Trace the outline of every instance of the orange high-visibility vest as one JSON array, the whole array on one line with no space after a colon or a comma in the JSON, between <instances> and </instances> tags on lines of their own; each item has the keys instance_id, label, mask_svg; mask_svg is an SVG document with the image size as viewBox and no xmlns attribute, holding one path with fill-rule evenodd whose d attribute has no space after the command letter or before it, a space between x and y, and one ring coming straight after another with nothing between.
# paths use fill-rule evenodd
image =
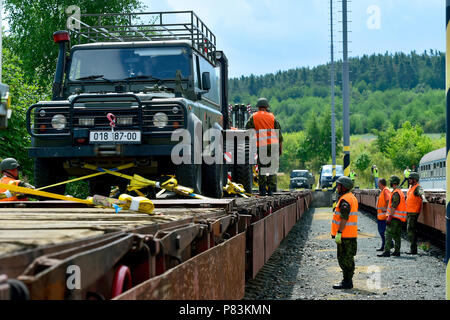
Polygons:
<instances>
[{"instance_id":1,"label":"orange high-visibility vest","mask_svg":"<svg viewBox=\"0 0 450 320\"><path fill-rule=\"evenodd\" d=\"M387 219L387 215L386 214L387 210L386 203L388 203L390 201L390 197L388 199L385 199L385 191L388 191L389 195L390 196L390 192L388 188L385 187L381 192L377 202L377 216L378 220L385 220Z\"/></svg>"},{"instance_id":2,"label":"orange high-visibility vest","mask_svg":"<svg viewBox=\"0 0 450 320\"><path fill-rule=\"evenodd\" d=\"M341 218L340 210L339 206L341 201L343 200L347 201L350 205L350 211L348 220L342 233L342 238L357 238L357 233L358 211L358 202L356 198L352 193L348 192L339 198L333 218L331 226L331 235L335 237L340 226Z\"/></svg>"},{"instance_id":3,"label":"orange high-visibility vest","mask_svg":"<svg viewBox=\"0 0 450 320\"><path fill-rule=\"evenodd\" d=\"M5 184L13 184L17 186L19 185L20 181L21 180L16 180L12 178L5 176L4 176L0 179L0 183ZM7 198L3 199L0 199L0 201L19 201L19 199L14 195L10 194L11 196ZM0 188L0 193L4 193L9 194L9 190ZM25 200L27 199L23 199L21 200Z\"/></svg>"},{"instance_id":4,"label":"orange high-visibility vest","mask_svg":"<svg viewBox=\"0 0 450 320\"><path fill-rule=\"evenodd\" d=\"M420 213L422 204L422 198L414 195L414 193L419 184L414 185L416 186L410 188L407 192L406 205L407 210L406 208L407 213Z\"/></svg>"},{"instance_id":5,"label":"orange high-visibility vest","mask_svg":"<svg viewBox=\"0 0 450 320\"><path fill-rule=\"evenodd\" d=\"M255 129L257 132L257 147L270 145L271 144L275 144L279 143L278 137L275 128L275 118L273 114L265 111L259 111L253 114L253 118Z\"/></svg>"},{"instance_id":6,"label":"orange high-visibility vest","mask_svg":"<svg viewBox=\"0 0 450 320\"><path fill-rule=\"evenodd\" d=\"M403 192L399 189L395 189L392 193L389 202L387 213L388 215L392 215L393 217L398 219L402 221L402 222L406 222L407 218L406 204L405 199ZM398 193L400 197L400 202L396 209L391 207L393 195L396 193Z\"/></svg>"}]
</instances>

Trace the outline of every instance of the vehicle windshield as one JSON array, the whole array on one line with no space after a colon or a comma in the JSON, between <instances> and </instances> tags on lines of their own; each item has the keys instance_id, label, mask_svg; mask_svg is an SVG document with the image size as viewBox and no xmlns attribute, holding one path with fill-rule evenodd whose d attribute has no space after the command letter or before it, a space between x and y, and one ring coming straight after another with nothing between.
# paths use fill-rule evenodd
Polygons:
<instances>
[{"instance_id":1,"label":"vehicle windshield","mask_svg":"<svg viewBox=\"0 0 450 320\"><path fill-rule=\"evenodd\" d=\"M322 175L332 175L332 166L324 166L322 170ZM342 175L344 174L342 166L336 166L336 175Z\"/></svg>"},{"instance_id":2,"label":"vehicle windshield","mask_svg":"<svg viewBox=\"0 0 450 320\"><path fill-rule=\"evenodd\" d=\"M291 172L291 178L295 178L300 177L308 178L308 175L306 171L302 171L304 172Z\"/></svg>"},{"instance_id":3,"label":"vehicle windshield","mask_svg":"<svg viewBox=\"0 0 450 320\"><path fill-rule=\"evenodd\" d=\"M180 69L183 79L187 78L191 75L190 64L190 57L187 49L174 47L166 48L154 47L156 48L110 48L77 50L73 52L69 76L70 81L85 80L95 81L136 80L160 80L175 79L176 71Z\"/></svg>"}]
</instances>

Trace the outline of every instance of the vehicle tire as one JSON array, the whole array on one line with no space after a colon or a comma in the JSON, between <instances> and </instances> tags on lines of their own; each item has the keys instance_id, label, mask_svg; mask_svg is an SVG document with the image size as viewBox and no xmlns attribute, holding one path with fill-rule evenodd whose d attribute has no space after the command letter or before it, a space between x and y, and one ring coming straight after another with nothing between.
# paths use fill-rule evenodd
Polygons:
<instances>
[{"instance_id":1,"label":"vehicle tire","mask_svg":"<svg viewBox=\"0 0 450 320\"><path fill-rule=\"evenodd\" d=\"M215 198L219 198L219 199L223 197L223 164L213 164L209 165L207 164L203 164L203 168L202 177L203 181L202 184L205 196Z\"/></svg>"},{"instance_id":2,"label":"vehicle tire","mask_svg":"<svg viewBox=\"0 0 450 320\"><path fill-rule=\"evenodd\" d=\"M178 184L185 187L189 187L194 189L194 193L201 194L202 190L202 164L181 164L176 167L176 177Z\"/></svg>"},{"instance_id":3,"label":"vehicle tire","mask_svg":"<svg viewBox=\"0 0 450 320\"><path fill-rule=\"evenodd\" d=\"M237 183L242 184L247 193L252 193L253 182L253 178L252 165L248 164L244 164L240 165L235 165L234 172L235 176L233 177L233 181Z\"/></svg>"},{"instance_id":4,"label":"vehicle tire","mask_svg":"<svg viewBox=\"0 0 450 320\"><path fill-rule=\"evenodd\" d=\"M63 166L63 159L43 158L36 158L34 161L34 184L36 188L47 186L60 182L64 181L68 179L68 175ZM63 195L65 194L66 184L46 189L42 191Z\"/></svg>"}]
</instances>

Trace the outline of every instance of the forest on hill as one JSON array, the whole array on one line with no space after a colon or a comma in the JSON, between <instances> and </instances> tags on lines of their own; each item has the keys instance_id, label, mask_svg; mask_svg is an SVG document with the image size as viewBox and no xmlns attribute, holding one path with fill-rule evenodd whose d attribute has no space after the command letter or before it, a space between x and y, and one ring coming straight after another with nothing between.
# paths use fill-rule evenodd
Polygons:
<instances>
[{"instance_id":1,"label":"forest on hill","mask_svg":"<svg viewBox=\"0 0 450 320\"><path fill-rule=\"evenodd\" d=\"M414 51L409 54L401 53L392 53L365 55L349 59L351 87L350 114L351 134L361 134L370 133L373 129L380 130L390 125L397 129L407 120L413 125L420 125L426 133L445 133L445 52L430 50L419 54ZM249 103L254 105L259 96L269 98L272 112L278 117L284 132L295 132L305 130L308 119L323 115L331 106L330 88L330 63L312 68L305 67L258 76L251 76L229 79L230 103ZM337 61L336 66L336 116L338 121L342 119L342 93L341 89L342 61Z\"/></svg>"}]
</instances>

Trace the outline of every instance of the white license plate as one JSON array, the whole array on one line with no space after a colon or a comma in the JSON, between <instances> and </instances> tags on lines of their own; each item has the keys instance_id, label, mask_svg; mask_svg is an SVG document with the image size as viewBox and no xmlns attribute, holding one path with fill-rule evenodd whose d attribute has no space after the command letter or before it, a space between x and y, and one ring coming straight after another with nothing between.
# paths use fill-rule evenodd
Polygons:
<instances>
[{"instance_id":1,"label":"white license plate","mask_svg":"<svg viewBox=\"0 0 450 320\"><path fill-rule=\"evenodd\" d=\"M90 131L90 143L94 144L105 143L118 143L135 144L141 142L141 131L113 131L115 132L109 131Z\"/></svg>"}]
</instances>

